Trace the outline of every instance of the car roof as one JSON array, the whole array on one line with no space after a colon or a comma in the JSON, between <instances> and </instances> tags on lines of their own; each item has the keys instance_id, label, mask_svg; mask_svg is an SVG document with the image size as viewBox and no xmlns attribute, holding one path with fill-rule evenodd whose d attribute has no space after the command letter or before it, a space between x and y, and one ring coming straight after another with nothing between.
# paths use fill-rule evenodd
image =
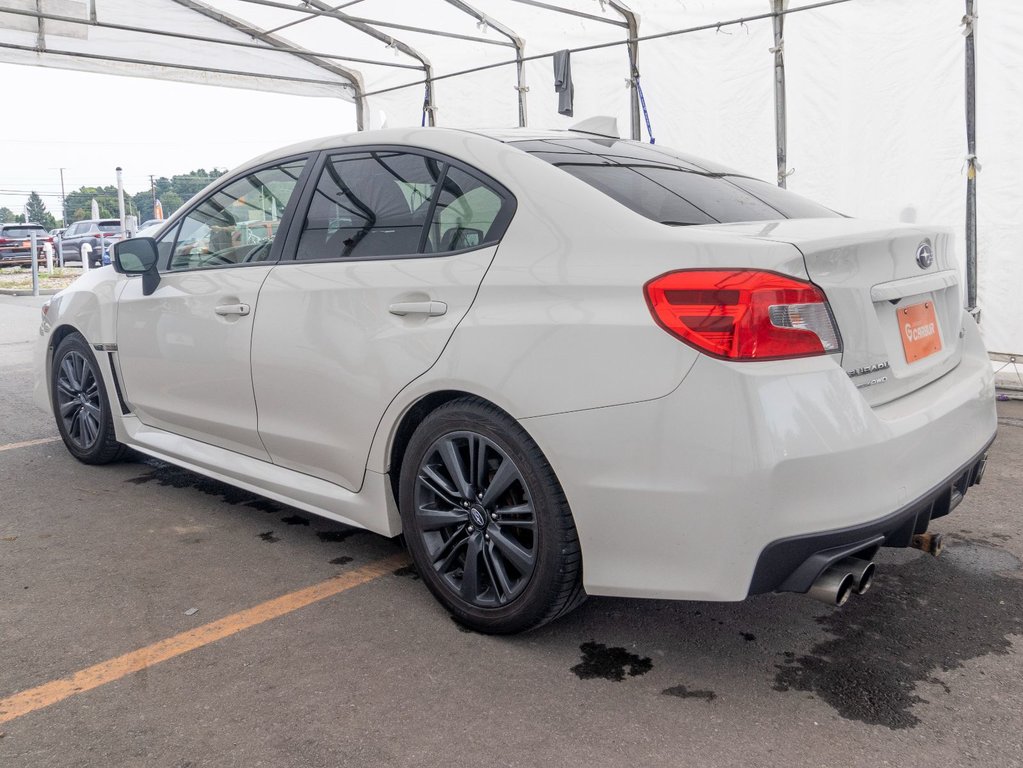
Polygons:
<instances>
[{"instance_id":1,"label":"car roof","mask_svg":"<svg viewBox=\"0 0 1023 768\"><path fill-rule=\"evenodd\" d=\"M420 137L431 136L446 133L452 135L471 135L490 138L502 143L518 141L550 139L575 139L612 138L582 131L524 128L499 128L463 129L440 127L413 127L398 129L382 129L330 135L311 139L277 149L255 158L233 170L238 171L290 156L327 149L379 144L388 144L416 146Z\"/></svg>"}]
</instances>

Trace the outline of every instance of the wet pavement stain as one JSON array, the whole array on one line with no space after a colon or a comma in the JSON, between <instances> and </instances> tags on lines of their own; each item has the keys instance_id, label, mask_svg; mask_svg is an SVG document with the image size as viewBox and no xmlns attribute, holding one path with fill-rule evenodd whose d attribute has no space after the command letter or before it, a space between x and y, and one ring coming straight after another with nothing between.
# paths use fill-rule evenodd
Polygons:
<instances>
[{"instance_id":1,"label":"wet pavement stain","mask_svg":"<svg viewBox=\"0 0 1023 768\"><path fill-rule=\"evenodd\" d=\"M746 642L752 642L756 640L755 634L748 632L740 632L740 634Z\"/></svg>"},{"instance_id":2,"label":"wet pavement stain","mask_svg":"<svg viewBox=\"0 0 1023 768\"><path fill-rule=\"evenodd\" d=\"M281 539L273 535L274 532L271 530L258 534L259 538L266 542L272 543L277 542Z\"/></svg>"},{"instance_id":3,"label":"wet pavement stain","mask_svg":"<svg viewBox=\"0 0 1023 768\"><path fill-rule=\"evenodd\" d=\"M1023 581L1003 574L1020 569L1020 561L1003 550L972 542L955 544L937 559L923 555L905 564L880 566L871 592L816 620L833 637L816 645L804 656L788 652L775 677L775 691L808 691L832 706L844 718L894 729L912 728L921 723L912 706L927 701L916 693L918 682L934 682L950 691L934 674L957 669L969 660L990 654L1004 655L1011 652L1010 635L1023 633Z\"/></svg>"},{"instance_id":4,"label":"wet pavement stain","mask_svg":"<svg viewBox=\"0 0 1023 768\"><path fill-rule=\"evenodd\" d=\"M317 531L316 534L319 539L325 542L342 542L353 536L366 533L363 529L353 528L347 528L342 530L328 531Z\"/></svg>"},{"instance_id":5,"label":"wet pavement stain","mask_svg":"<svg viewBox=\"0 0 1023 768\"><path fill-rule=\"evenodd\" d=\"M413 565L409 564L398 568L393 571L393 575L401 577L405 577L417 581L421 578Z\"/></svg>"},{"instance_id":6,"label":"wet pavement stain","mask_svg":"<svg viewBox=\"0 0 1023 768\"><path fill-rule=\"evenodd\" d=\"M289 509L286 505L259 496L253 493L192 472L185 469L153 460L143 462L153 468L146 473L133 478L128 478L124 482L139 485L154 483L163 487L184 488L192 488L204 494L217 497L227 504L236 505L244 505L268 513L280 512Z\"/></svg>"},{"instance_id":7,"label":"wet pavement stain","mask_svg":"<svg viewBox=\"0 0 1023 768\"><path fill-rule=\"evenodd\" d=\"M329 561L330 564L339 565L344 565L353 561L353 558L349 556L340 556Z\"/></svg>"},{"instance_id":8,"label":"wet pavement stain","mask_svg":"<svg viewBox=\"0 0 1023 768\"><path fill-rule=\"evenodd\" d=\"M310 520L297 514L282 518L280 520L288 525L296 525L309 526L310 524Z\"/></svg>"},{"instance_id":9,"label":"wet pavement stain","mask_svg":"<svg viewBox=\"0 0 1023 768\"><path fill-rule=\"evenodd\" d=\"M582 661L570 669L581 679L603 679L619 682L624 680L626 673L625 668L629 667L628 675L633 677L645 674L653 668L652 660L648 657L641 657L621 647L609 647L604 644L591 641L580 645Z\"/></svg>"},{"instance_id":10,"label":"wet pavement stain","mask_svg":"<svg viewBox=\"0 0 1023 768\"><path fill-rule=\"evenodd\" d=\"M684 699L694 698L701 699L709 703L717 698L716 693L710 690L689 690L685 685L679 685L662 690L661 694Z\"/></svg>"}]
</instances>

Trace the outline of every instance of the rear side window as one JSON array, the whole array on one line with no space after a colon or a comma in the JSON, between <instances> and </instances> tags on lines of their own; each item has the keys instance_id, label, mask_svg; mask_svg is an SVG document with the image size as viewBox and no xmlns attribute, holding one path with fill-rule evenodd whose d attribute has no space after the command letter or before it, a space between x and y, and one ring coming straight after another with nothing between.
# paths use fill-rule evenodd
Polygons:
<instances>
[{"instance_id":1,"label":"rear side window","mask_svg":"<svg viewBox=\"0 0 1023 768\"><path fill-rule=\"evenodd\" d=\"M670 150L622 141L597 141L586 139L560 139L555 141L518 142L514 145L584 181L646 218L669 225L691 225L741 222L787 218L839 217L837 212L775 186L689 156L677 155Z\"/></svg>"},{"instance_id":2,"label":"rear side window","mask_svg":"<svg viewBox=\"0 0 1023 768\"><path fill-rule=\"evenodd\" d=\"M296 258L300 260L353 260L443 253L477 247L498 241L503 233L513 205L508 198L477 177L434 157L397 151L371 151L330 156L326 162L311 199L297 248Z\"/></svg>"},{"instance_id":3,"label":"rear side window","mask_svg":"<svg viewBox=\"0 0 1023 768\"><path fill-rule=\"evenodd\" d=\"M491 240L491 231L501 211L503 201L499 195L479 180L456 168L450 168L441 187L423 251L430 253L460 250L475 247Z\"/></svg>"}]
</instances>

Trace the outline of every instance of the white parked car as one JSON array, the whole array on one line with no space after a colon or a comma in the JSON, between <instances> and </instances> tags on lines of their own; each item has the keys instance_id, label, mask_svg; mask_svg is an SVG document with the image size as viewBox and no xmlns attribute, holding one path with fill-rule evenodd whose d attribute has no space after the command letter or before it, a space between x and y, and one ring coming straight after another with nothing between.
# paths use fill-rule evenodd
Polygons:
<instances>
[{"instance_id":1,"label":"white parked car","mask_svg":"<svg viewBox=\"0 0 1023 768\"><path fill-rule=\"evenodd\" d=\"M807 592L835 604L867 587L879 546L907 547L980 480L996 424L991 369L974 320L964 312L948 229L856 221L761 181L662 147L575 132L402 129L324 138L266 155L219 179L178 211L157 236L118 243L114 268L89 272L47 305L38 350L37 401L52 410L69 452L87 464L113 461L125 446L338 521L404 539L427 586L458 620L483 632L514 632L537 626L570 610L587 594L732 601L771 591Z\"/></svg>"}]
</instances>

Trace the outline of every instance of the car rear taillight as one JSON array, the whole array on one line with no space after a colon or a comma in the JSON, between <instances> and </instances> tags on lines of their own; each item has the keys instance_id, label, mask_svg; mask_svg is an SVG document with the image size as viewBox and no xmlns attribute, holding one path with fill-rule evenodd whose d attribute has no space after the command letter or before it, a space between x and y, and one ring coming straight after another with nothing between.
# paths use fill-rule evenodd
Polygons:
<instances>
[{"instance_id":1,"label":"car rear taillight","mask_svg":"<svg viewBox=\"0 0 1023 768\"><path fill-rule=\"evenodd\" d=\"M653 318L664 330L703 352L719 358L742 361L793 358L841 351L840 339L824 293L814 284L768 271L743 269L697 269L670 272L649 281L643 288Z\"/></svg>"}]
</instances>

